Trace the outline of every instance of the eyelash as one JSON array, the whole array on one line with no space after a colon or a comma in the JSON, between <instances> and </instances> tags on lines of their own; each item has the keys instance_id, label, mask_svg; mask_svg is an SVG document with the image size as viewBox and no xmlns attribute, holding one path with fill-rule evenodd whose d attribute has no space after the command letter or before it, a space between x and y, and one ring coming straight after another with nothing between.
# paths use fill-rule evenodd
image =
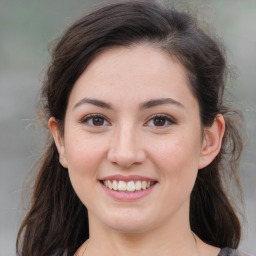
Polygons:
<instances>
[{"instance_id":1,"label":"eyelash","mask_svg":"<svg viewBox=\"0 0 256 256\"><path fill-rule=\"evenodd\" d=\"M90 125L88 126L97 127L102 127L106 121L108 123L107 126L109 126L109 122L103 115L99 114L91 114L86 116L80 121L80 123L84 123ZM92 123L88 123L91 121L93 122L94 121L92 120L97 118L101 119L103 120L103 124L101 125L96 125Z\"/></svg>"},{"instance_id":2,"label":"eyelash","mask_svg":"<svg viewBox=\"0 0 256 256\"><path fill-rule=\"evenodd\" d=\"M165 123L163 124L165 125L156 126L158 125L153 125L151 126L154 127L164 128L171 125L176 124L176 120L172 118L168 115L161 114L157 114L155 115L154 115L151 117L150 118L146 123L144 126L150 126L152 125L149 125L147 124L151 121L154 121L154 119L163 119ZM166 123L167 121L167 125Z\"/></svg>"},{"instance_id":3,"label":"eyelash","mask_svg":"<svg viewBox=\"0 0 256 256\"><path fill-rule=\"evenodd\" d=\"M143 126L155 127L164 128L173 124L176 124L176 120L167 115L161 114L157 114L152 116L148 119L148 120ZM91 114L86 116L79 122L84 123L90 126L95 127L110 126L110 123L103 115L99 114ZM152 121L153 122L157 119L161 119L165 122L164 123L163 125L152 125L148 124ZM99 125L96 125L89 122L92 121L93 123L93 119L95 119L98 118L102 120L104 122ZM107 122L107 125L104 123Z\"/></svg>"}]
</instances>

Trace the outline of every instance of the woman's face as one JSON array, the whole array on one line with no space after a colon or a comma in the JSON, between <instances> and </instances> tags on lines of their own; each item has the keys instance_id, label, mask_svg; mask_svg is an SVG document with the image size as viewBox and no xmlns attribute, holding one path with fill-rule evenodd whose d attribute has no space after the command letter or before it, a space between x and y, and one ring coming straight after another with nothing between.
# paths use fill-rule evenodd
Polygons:
<instances>
[{"instance_id":1,"label":"woman's face","mask_svg":"<svg viewBox=\"0 0 256 256\"><path fill-rule=\"evenodd\" d=\"M66 113L64 133L58 145L61 163L67 168L75 191L88 210L90 225L127 232L141 232L172 223L180 227L188 224L190 194L196 178L198 169L202 167L201 157L202 145L202 131L200 121L198 101L193 96L189 87L184 67L179 63L162 51L146 44L109 49L96 57L76 82L70 96Z\"/></svg>"}]
</instances>

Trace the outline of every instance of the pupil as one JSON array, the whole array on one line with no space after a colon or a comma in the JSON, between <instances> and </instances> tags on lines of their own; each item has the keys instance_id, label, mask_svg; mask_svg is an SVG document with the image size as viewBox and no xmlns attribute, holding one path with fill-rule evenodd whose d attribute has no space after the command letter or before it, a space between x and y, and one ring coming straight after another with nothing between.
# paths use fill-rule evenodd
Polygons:
<instances>
[{"instance_id":1,"label":"pupil","mask_svg":"<svg viewBox=\"0 0 256 256\"><path fill-rule=\"evenodd\" d=\"M165 119L164 118L160 118L158 117L154 119L154 125L157 126L161 126L165 125Z\"/></svg>"},{"instance_id":2,"label":"pupil","mask_svg":"<svg viewBox=\"0 0 256 256\"><path fill-rule=\"evenodd\" d=\"M99 117L94 117L93 119L93 123L96 127L97 126L103 125L104 121L103 118Z\"/></svg>"}]
</instances>

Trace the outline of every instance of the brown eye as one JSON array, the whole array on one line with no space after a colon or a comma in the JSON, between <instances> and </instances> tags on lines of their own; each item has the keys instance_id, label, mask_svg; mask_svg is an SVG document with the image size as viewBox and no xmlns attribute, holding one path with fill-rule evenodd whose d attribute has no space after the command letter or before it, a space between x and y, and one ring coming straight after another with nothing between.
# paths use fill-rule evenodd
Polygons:
<instances>
[{"instance_id":1,"label":"brown eye","mask_svg":"<svg viewBox=\"0 0 256 256\"><path fill-rule=\"evenodd\" d=\"M104 124L104 118L100 117L93 117L92 120L92 124L95 126L100 126Z\"/></svg>"},{"instance_id":2,"label":"brown eye","mask_svg":"<svg viewBox=\"0 0 256 256\"><path fill-rule=\"evenodd\" d=\"M144 125L145 126L153 127L166 128L172 125L176 124L176 120L171 117L167 115L161 114L157 114L149 119Z\"/></svg>"},{"instance_id":3,"label":"brown eye","mask_svg":"<svg viewBox=\"0 0 256 256\"><path fill-rule=\"evenodd\" d=\"M164 126L166 123L166 118L162 117L155 117L153 120L153 124L156 126Z\"/></svg>"},{"instance_id":4,"label":"brown eye","mask_svg":"<svg viewBox=\"0 0 256 256\"><path fill-rule=\"evenodd\" d=\"M109 126L110 124L104 116L97 114L93 114L89 115L82 119L81 122L82 123L92 127L98 127L105 126Z\"/></svg>"}]
</instances>

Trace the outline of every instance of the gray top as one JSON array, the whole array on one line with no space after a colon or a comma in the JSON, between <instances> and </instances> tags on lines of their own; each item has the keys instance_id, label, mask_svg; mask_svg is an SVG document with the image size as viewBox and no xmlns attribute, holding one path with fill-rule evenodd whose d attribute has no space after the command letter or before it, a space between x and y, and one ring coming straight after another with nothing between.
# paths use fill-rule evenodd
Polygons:
<instances>
[{"instance_id":1,"label":"gray top","mask_svg":"<svg viewBox=\"0 0 256 256\"><path fill-rule=\"evenodd\" d=\"M244 253L240 251L228 248L223 248L218 255L219 256L251 256L249 255ZM250 255L252 256L254 255Z\"/></svg>"},{"instance_id":2,"label":"gray top","mask_svg":"<svg viewBox=\"0 0 256 256\"><path fill-rule=\"evenodd\" d=\"M246 254L240 251L228 248L223 248L217 256L254 256L252 255ZM56 254L53 255L60 256L73 256L76 250L73 248L70 250L60 251Z\"/></svg>"}]
</instances>

